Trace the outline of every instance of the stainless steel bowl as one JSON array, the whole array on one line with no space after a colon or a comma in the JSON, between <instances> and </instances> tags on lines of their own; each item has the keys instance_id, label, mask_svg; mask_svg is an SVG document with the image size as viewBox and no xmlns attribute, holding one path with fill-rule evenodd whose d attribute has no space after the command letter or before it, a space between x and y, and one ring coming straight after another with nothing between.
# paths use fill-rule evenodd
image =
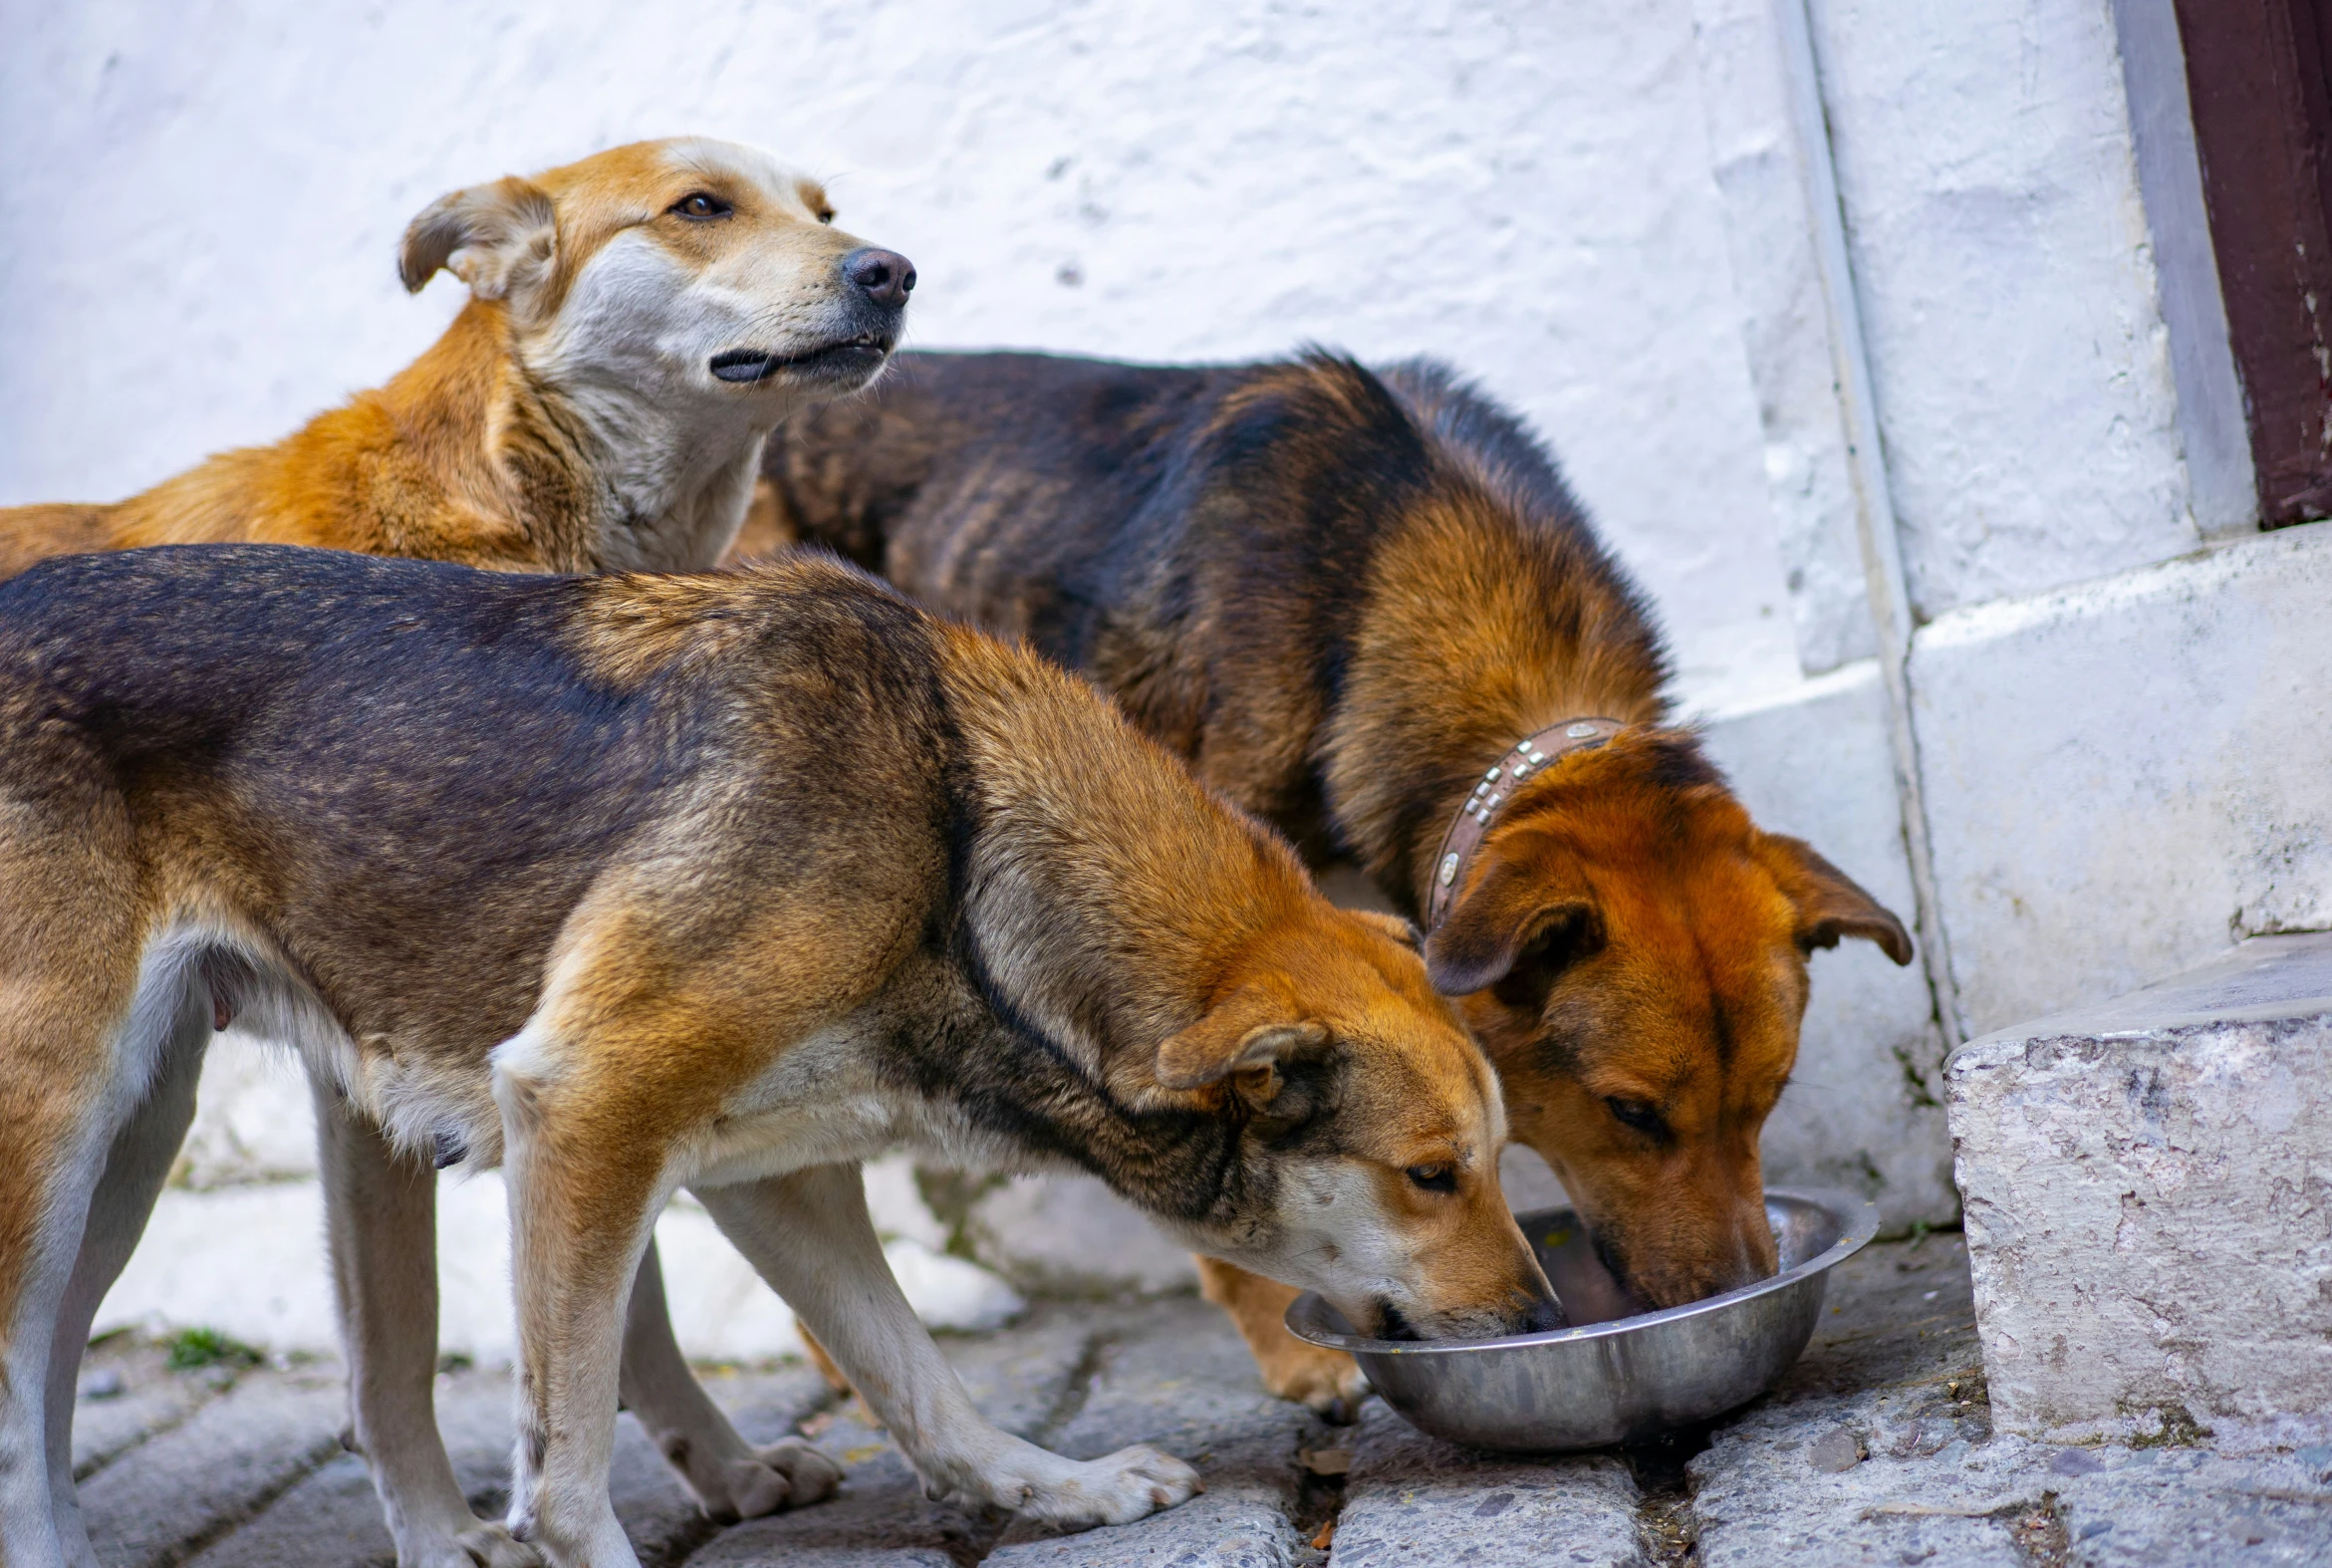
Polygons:
<instances>
[{"instance_id":1,"label":"stainless steel bowl","mask_svg":"<svg viewBox=\"0 0 2332 1568\"><path fill-rule=\"evenodd\" d=\"M1879 1210L1867 1200L1840 1192L1768 1189L1765 1207L1780 1253L1780 1273L1759 1283L1681 1307L1618 1318L1622 1299L1573 1211L1562 1207L1516 1215L1573 1322L1553 1332L1491 1339L1400 1342L1361 1338L1316 1292L1292 1302L1285 1323L1301 1340L1354 1354L1380 1394L1415 1425L1444 1438L1485 1447L1542 1452L1586 1448L1645 1437L1733 1409L1770 1387L1802 1352L1819 1318L1829 1270L1868 1242L1879 1228Z\"/></svg>"}]
</instances>

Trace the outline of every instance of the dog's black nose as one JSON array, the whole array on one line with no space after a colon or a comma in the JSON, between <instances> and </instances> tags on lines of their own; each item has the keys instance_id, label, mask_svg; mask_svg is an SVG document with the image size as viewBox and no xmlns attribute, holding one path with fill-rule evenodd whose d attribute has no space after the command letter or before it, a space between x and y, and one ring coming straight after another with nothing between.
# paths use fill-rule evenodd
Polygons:
<instances>
[{"instance_id":1,"label":"dog's black nose","mask_svg":"<svg viewBox=\"0 0 2332 1568\"><path fill-rule=\"evenodd\" d=\"M1522 1326L1517 1332L1528 1334L1545 1333L1568 1326L1569 1320L1561 1304L1551 1296L1533 1301L1525 1311Z\"/></svg>"},{"instance_id":2,"label":"dog's black nose","mask_svg":"<svg viewBox=\"0 0 2332 1568\"><path fill-rule=\"evenodd\" d=\"M904 306L917 279L912 263L898 253L874 247L863 247L843 257L842 270L845 280L865 291L874 303L890 308Z\"/></svg>"}]
</instances>

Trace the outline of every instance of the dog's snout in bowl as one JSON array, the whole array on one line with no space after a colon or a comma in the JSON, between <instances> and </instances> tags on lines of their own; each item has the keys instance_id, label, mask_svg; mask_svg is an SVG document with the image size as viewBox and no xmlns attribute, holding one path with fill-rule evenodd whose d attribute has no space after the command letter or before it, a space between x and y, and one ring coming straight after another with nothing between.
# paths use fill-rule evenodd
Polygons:
<instances>
[{"instance_id":1,"label":"dog's snout in bowl","mask_svg":"<svg viewBox=\"0 0 2332 1568\"><path fill-rule=\"evenodd\" d=\"M1545 1453L1639 1439L1733 1409L1772 1386L1802 1351L1819 1319L1828 1271L1870 1241L1880 1223L1876 1206L1849 1193L1774 1190L1765 1193L1764 1214L1780 1271L1731 1291L1647 1313L1605 1265L1587 1228L1570 1208L1516 1214L1569 1324L1484 1338L1400 1339L1359 1336L1317 1293L1301 1296L1287 1309L1287 1327L1306 1342L1355 1354L1377 1390L1412 1423L1436 1436L1484 1447Z\"/></svg>"},{"instance_id":2,"label":"dog's snout in bowl","mask_svg":"<svg viewBox=\"0 0 2332 1568\"><path fill-rule=\"evenodd\" d=\"M1536 1260L1526 1263L1531 1278L1517 1285L1502 1304L1438 1311L1421 1323L1397 1302L1381 1297L1370 1303L1366 1315L1373 1324L1373 1338L1389 1342L1420 1343L1540 1333L1564 1326L1568 1321L1562 1301L1553 1292Z\"/></svg>"},{"instance_id":3,"label":"dog's snout in bowl","mask_svg":"<svg viewBox=\"0 0 2332 1568\"><path fill-rule=\"evenodd\" d=\"M1532 1300L1523 1310L1517 1332L1527 1334L1550 1332L1568 1325L1567 1313L1561 1303L1551 1297Z\"/></svg>"}]
</instances>

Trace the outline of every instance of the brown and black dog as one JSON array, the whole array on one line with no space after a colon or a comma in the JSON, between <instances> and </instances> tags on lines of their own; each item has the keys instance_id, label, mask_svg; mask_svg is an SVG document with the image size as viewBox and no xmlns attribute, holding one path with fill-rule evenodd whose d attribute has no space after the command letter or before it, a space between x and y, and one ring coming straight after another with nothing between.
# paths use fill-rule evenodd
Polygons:
<instances>
[{"instance_id":1,"label":"brown and black dog","mask_svg":"<svg viewBox=\"0 0 2332 1568\"><path fill-rule=\"evenodd\" d=\"M1285 842L1202 788L1084 683L1044 659L932 618L848 566L814 555L730 575L541 578L275 546L158 549L50 561L0 586L0 1558L15 1568L62 1568L43 1449L51 1336L115 1143L177 1037L228 1010L250 1017L409 1156L453 1147L508 1174L520 1342L515 1471L506 1537L562 1568L637 1563L607 1496L627 1299L657 1212L683 1184L819 1335L936 1496L1063 1525L1126 1521L1191 1495L1195 1472L1147 1447L1073 1463L988 1427L904 1301L869 1221L856 1164L897 1144L954 1165L1090 1170L1197 1249L1320 1291L1352 1321L1391 1336L1531 1332L1560 1321L1544 1276L1500 1196L1498 1082L1395 920L1329 905ZM779 1457L804 1481L831 1488L832 1466L798 1443Z\"/></svg>"},{"instance_id":2,"label":"brown and black dog","mask_svg":"<svg viewBox=\"0 0 2332 1568\"><path fill-rule=\"evenodd\" d=\"M699 137L625 145L530 177L510 177L446 194L411 221L396 262L412 291L446 269L471 293L449 330L407 370L271 446L226 452L123 502L0 508L0 577L58 554L170 543L247 541L301 544L538 573L710 568L728 547L744 516L767 431L792 411L861 389L886 366L915 277L907 259L842 232L820 184L755 149ZM429 1415L435 1310L429 1170L397 1158L340 1096L318 1094L321 1149L357 1433L370 1453L404 1565L449 1568L468 1561L453 1538L472 1524ZM75 1568L96 1568L74 1500L70 1461L72 1398L84 1330L129 1255L192 1115L199 1042L168 1053L109 1169L110 1203L85 1232L85 1254L63 1301L49 1404L55 1506ZM741 1438L694 1383L668 1329L651 1248L625 1352L625 1394L708 1510L723 1518L771 1511L798 1495L787 1475Z\"/></svg>"},{"instance_id":3,"label":"brown and black dog","mask_svg":"<svg viewBox=\"0 0 2332 1568\"><path fill-rule=\"evenodd\" d=\"M1650 613L1520 421L1428 363L1377 373L1326 354L1246 367L1162 368L1017 354L907 355L874 393L792 419L770 442L764 494L739 548L792 539L827 544L943 612L1017 638L1090 676L1209 783L1289 833L1315 865L1357 864L1395 909L1428 923L1427 964L1500 1068L1515 1137L1545 1157L1591 1223L1602 1257L1642 1303L1677 1305L1771 1273L1776 1255L1761 1201L1758 1132L1792 1071L1812 949L1863 936L1908 963L1912 942L1898 919L1799 840L1759 832L1687 733L1667 726L1669 665ZM1327 1408L1358 1389L1351 1362L1293 1341L1279 1322L1288 1292L1201 1259L1202 1279L1239 1321L1273 1390Z\"/></svg>"}]
</instances>

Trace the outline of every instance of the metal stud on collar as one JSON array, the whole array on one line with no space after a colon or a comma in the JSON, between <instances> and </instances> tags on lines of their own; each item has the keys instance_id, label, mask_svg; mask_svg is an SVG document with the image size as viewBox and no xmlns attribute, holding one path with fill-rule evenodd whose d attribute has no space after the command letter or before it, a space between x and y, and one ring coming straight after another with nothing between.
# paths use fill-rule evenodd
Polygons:
<instances>
[{"instance_id":1,"label":"metal stud on collar","mask_svg":"<svg viewBox=\"0 0 2332 1568\"><path fill-rule=\"evenodd\" d=\"M1543 771L1569 753L1603 745L1625 728L1623 721L1607 718L1575 719L1534 732L1513 746L1499 764L1491 766L1460 807L1443 838L1426 909L1426 929L1436 928L1447 913L1466 861L1485 835L1494 817L1525 779ZM1552 753L1541 748L1540 737L1554 737L1558 741Z\"/></svg>"}]
</instances>

